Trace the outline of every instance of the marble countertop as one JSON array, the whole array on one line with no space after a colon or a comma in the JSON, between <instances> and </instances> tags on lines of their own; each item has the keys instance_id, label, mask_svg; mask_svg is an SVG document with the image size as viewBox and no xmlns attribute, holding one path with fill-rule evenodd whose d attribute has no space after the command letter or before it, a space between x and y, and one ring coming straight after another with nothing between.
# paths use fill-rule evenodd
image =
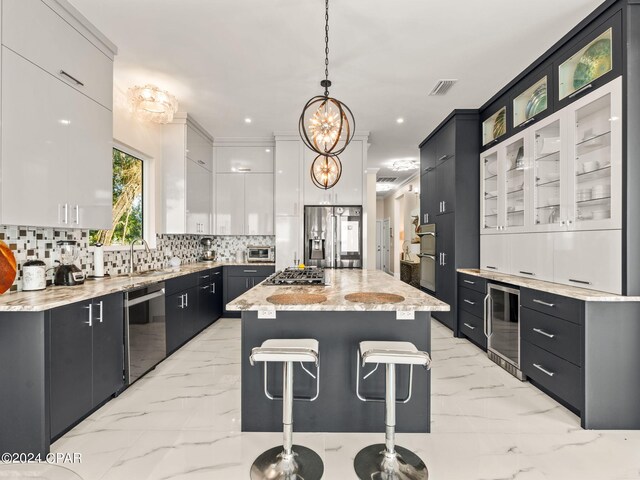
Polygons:
<instances>
[{"instance_id":1,"label":"marble countertop","mask_svg":"<svg viewBox=\"0 0 640 480\"><path fill-rule=\"evenodd\" d=\"M260 284L229 303L226 308L231 311L240 311L244 310L253 311L263 310L290 311L443 311L449 311L449 305L379 270L358 270L345 269L331 270L327 269L325 273L328 284L323 286L273 286ZM267 301L268 296L279 294L292 294L320 294L326 296L327 300L321 303L304 305L275 305ZM404 296L405 300L399 303L375 304L350 302L344 298L347 294L365 292L388 293Z\"/></svg>"},{"instance_id":2,"label":"marble countertop","mask_svg":"<svg viewBox=\"0 0 640 480\"><path fill-rule=\"evenodd\" d=\"M42 311L101 296L134 289L181 276L223 266L251 266L264 265L273 266L274 263L260 263L256 262L248 263L222 262L196 262L182 265L178 267L159 270L152 275L137 274L133 276L123 275L92 280L85 280L84 284L76 286L52 286L40 291L24 291L0 294L0 311Z\"/></svg>"},{"instance_id":3,"label":"marble countertop","mask_svg":"<svg viewBox=\"0 0 640 480\"><path fill-rule=\"evenodd\" d=\"M537 280L488 270L474 269L458 269L457 271L461 273L519 286L562 296L573 298L584 301L597 302L640 302L640 297L636 296L626 296L605 292L593 290L566 285L545 281Z\"/></svg>"}]
</instances>

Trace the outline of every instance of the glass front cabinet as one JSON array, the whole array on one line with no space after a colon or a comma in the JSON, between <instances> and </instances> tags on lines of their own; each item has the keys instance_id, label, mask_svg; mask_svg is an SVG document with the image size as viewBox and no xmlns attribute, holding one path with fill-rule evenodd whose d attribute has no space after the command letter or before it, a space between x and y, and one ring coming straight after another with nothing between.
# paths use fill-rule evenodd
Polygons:
<instances>
[{"instance_id":1,"label":"glass front cabinet","mask_svg":"<svg viewBox=\"0 0 640 480\"><path fill-rule=\"evenodd\" d=\"M613 230L622 228L622 78L618 77L609 83L585 95L568 106L497 145L481 155L481 234L586 230Z\"/></svg>"}]
</instances>

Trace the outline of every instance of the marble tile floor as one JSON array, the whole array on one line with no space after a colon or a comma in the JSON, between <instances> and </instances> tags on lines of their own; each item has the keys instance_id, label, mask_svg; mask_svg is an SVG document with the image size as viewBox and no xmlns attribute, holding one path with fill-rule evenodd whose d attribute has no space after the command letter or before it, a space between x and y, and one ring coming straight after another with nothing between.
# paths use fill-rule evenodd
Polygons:
<instances>
[{"instance_id":1,"label":"marble tile floor","mask_svg":"<svg viewBox=\"0 0 640 480\"><path fill-rule=\"evenodd\" d=\"M30 466L21 468L9 466L0 467L0 478L35 478L50 480L224 480L247 479L250 465L258 453L281 442L279 433L240 433L240 322L236 319L222 319L197 337L148 375L53 444L52 452L82 453L82 463L59 466ZM586 431L581 429L577 417L529 384L520 382L489 361L483 352L464 340L452 338L450 330L433 321L433 361L432 434L398 434L398 443L417 452L428 465L431 480L609 480L640 479L640 431ZM356 480L352 468L353 457L361 447L383 441L383 434L314 434L296 433L293 440L317 451L324 459L326 480Z\"/></svg>"}]
</instances>

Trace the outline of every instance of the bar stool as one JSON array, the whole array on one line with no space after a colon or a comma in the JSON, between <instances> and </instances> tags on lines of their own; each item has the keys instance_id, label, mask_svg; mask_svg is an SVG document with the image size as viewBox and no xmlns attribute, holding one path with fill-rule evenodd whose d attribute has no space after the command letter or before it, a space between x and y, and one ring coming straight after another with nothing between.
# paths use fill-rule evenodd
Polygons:
<instances>
[{"instance_id":1,"label":"bar stool","mask_svg":"<svg viewBox=\"0 0 640 480\"><path fill-rule=\"evenodd\" d=\"M253 348L250 357L250 363L264 362L264 394L271 400L283 400L283 446L278 446L270 449L261 454L251 466L250 475L251 480L320 480L323 474L324 468L322 460L316 452L308 448L298 445L293 445L292 439L293 429L293 400L315 401L319 394L319 378L320 374L318 341L314 339L268 339L259 347ZM293 397L293 362L299 362L303 370L316 380L316 391L314 397ZM268 389L268 375L267 362L283 362L283 385L282 396L272 395ZM315 363L316 369L315 375L306 368L304 363Z\"/></svg>"},{"instance_id":2,"label":"bar stool","mask_svg":"<svg viewBox=\"0 0 640 480\"><path fill-rule=\"evenodd\" d=\"M366 402L385 402L385 424L386 428L385 439L385 444L376 444L363 448L356 456L354 460L354 468L359 479L364 480L378 479L393 480L428 480L428 470L423 461L415 454L409 450L395 445L396 403L406 403L411 399L413 374L413 365L422 365L426 370L430 368L431 360L428 353L419 351L411 342L381 341L365 341L360 343L357 361L356 393L359 399ZM376 364L375 368L364 376L363 380L367 378L377 370L379 364L384 364L386 368L386 394L384 399L363 397L360 393L360 360L363 368L367 364ZM410 371L408 393L404 400L396 400L396 368L399 364L410 365Z\"/></svg>"}]
</instances>

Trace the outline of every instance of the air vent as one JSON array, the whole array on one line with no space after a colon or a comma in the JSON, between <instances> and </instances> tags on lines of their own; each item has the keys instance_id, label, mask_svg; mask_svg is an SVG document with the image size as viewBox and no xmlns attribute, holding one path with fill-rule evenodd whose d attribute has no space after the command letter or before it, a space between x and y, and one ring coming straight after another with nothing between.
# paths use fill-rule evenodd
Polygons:
<instances>
[{"instance_id":1,"label":"air vent","mask_svg":"<svg viewBox=\"0 0 640 480\"><path fill-rule=\"evenodd\" d=\"M429 96L441 96L446 94L449 90L457 81L457 79L440 79L436 84L429 94Z\"/></svg>"},{"instance_id":2,"label":"air vent","mask_svg":"<svg viewBox=\"0 0 640 480\"><path fill-rule=\"evenodd\" d=\"M379 177L381 178L377 178L376 182L379 183L391 183L395 182L398 178L399 177Z\"/></svg>"}]
</instances>

